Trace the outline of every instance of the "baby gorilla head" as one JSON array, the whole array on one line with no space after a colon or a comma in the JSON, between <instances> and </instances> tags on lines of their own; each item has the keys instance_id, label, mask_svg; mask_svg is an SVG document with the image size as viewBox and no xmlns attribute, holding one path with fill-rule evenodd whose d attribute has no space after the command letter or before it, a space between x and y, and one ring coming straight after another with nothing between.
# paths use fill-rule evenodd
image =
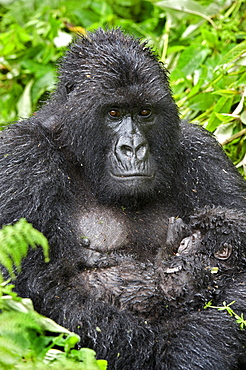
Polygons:
<instances>
[{"instance_id":1,"label":"baby gorilla head","mask_svg":"<svg viewBox=\"0 0 246 370\"><path fill-rule=\"evenodd\" d=\"M179 247L178 246L177 256L184 255L189 255L193 253L199 252L199 248L201 248L203 237L200 230L196 230L188 236L181 240ZM231 256L232 252L232 245L225 242L220 248L213 253L214 257L220 260L226 260Z\"/></svg>"},{"instance_id":2,"label":"baby gorilla head","mask_svg":"<svg viewBox=\"0 0 246 370\"><path fill-rule=\"evenodd\" d=\"M169 218L167 237L167 243L177 256L182 256L196 254L206 254L210 259L214 258L221 261L221 263L227 261L227 266L238 266L237 261L240 252L244 256L245 236L245 226L246 228L245 214L237 212L233 210L228 210L221 207L214 208L206 207L204 209L191 216L189 222L185 223L182 219L173 217Z\"/></svg>"}]
</instances>

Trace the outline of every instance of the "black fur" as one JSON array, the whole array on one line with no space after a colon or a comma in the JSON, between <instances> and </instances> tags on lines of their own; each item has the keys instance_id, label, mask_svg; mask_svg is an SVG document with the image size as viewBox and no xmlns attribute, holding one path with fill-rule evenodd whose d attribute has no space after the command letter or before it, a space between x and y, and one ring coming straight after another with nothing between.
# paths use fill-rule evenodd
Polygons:
<instances>
[{"instance_id":1,"label":"black fur","mask_svg":"<svg viewBox=\"0 0 246 370\"><path fill-rule=\"evenodd\" d=\"M16 280L16 289L22 295L32 298L36 309L81 335L81 345L94 348L99 356L108 360L110 369L143 369L222 370L245 369L246 357L245 351L246 335L227 313L202 309L206 299L213 299L215 305L234 300L238 314L246 312L245 263L245 220L242 214L246 206L246 185L211 134L199 127L179 120L177 109L170 93L166 71L147 47L119 30L106 31L99 30L84 37L79 37L67 53L61 65L57 88L45 106L30 119L18 122L2 132L0 154L1 224L13 223L21 217L25 218L46 235L50 244L51 263L45 264L40 250L31 252L23 264L23 270ZM190 229L197 222L203 234L204 248L188 255L174 256L179 246L166 241L169 217L181 217L186 223L195 213ZM210 269L204 269L205 263L211 264L211 253L219 248L220 240L225 244L224 234L230 234L236 252L219 273L217 286ZM174 272L172 290L164 288L170 283L170 269L182 263L182 273ZM201 219L196 210L209 205L213 211L201 211ZM213 220L221 218L223 227L214 228Z\"/></svg>"}]
</instances>

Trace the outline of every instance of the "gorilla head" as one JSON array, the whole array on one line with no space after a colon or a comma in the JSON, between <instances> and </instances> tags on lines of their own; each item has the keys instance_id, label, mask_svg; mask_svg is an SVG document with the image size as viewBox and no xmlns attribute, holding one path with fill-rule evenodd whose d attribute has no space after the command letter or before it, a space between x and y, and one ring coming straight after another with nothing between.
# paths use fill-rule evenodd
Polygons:
<instances>
[{"instance_id":1,"label":"gorilla head","mask_svg":"<svg viewBox=\"0 0 246 370\"><path fill-rule=\"evenodd\" d=\"M70 150L74 160L80 165L85 179L96 196L102 202L128 204L132 205L133 199L135 204L161 194L167 196L173 183L176 153L179 149L179 120L176 106L170 93L166 71L153 55L151 50L131 37L123 35L119 29L108 32L99 30L95 33L79 37L73 45L63 61L57 90L53 98L53 104L56 108L53 119L43 123L59 134L58 141ZM52 104L52 98L48 107L49 117ZM57 113L57 106L61 107Z\"/></svg>"}]
</instances>

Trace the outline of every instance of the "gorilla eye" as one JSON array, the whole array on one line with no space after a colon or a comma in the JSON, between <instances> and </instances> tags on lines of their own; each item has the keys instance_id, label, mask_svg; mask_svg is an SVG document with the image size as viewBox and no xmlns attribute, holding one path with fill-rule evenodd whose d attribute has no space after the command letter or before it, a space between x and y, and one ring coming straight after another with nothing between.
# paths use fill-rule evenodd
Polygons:
<instances>
[{"instance_id":1,"label":"gorilla eye","mask_svg":"<svg viewBox=\"0 0 246 370\"><path fill-rule=\"evenodd\" d=\"M151 114L151 110L149 109L143 109L139 112L139 116L144 117L149 117Z\"/></svg>"},{"instance_id":2,"label":"gorilla eye","mask_svg":"<svg viewBox=\"0 0 246 370\"><path fill-rule=\"evenodd\" d=\"M115 109L110 109L108 113L110 117L117 118L121 117L121 112L119 110Z\"/></svg>"},{"instance_id":3,"label":"gorilla eye","mask_svg":"<svg viewBox=\"0 0 246 370\"><path fill-rule=\"evenodd\" d=\"M222 260L226 260L231 256L232 252L232 248L231 244L225 243L224 244L218 251L214 253L215 258Z\"/></svg>"}]
</instances>

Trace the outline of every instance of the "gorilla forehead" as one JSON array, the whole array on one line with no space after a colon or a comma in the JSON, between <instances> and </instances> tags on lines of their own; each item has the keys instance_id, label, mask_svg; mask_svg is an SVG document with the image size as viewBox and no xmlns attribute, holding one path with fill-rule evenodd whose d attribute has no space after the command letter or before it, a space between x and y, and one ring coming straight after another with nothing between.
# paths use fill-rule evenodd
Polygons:
<instances>
[{"instance_id":1,"label":"gorilla forehead","mask_svg":"<svg viewBox=\"0 0 246 370\"><path fill-rule=\"evenodd\" d=\"M137 85L140 92L144 88L151 87L152 95L163 89L163 83L167 88L168 82L166 72L162 65L158 62L152 51L144 44L139 44L139 42L128 35L124 35L119 29L108 31L99 30L93 34L89 33L85 36L79 36L70 49L65 57L61 67L60 80L61 84L72 84L80 86L80 91L89 87L91 89L96 88L102 91L110 91L120 89L132 85ZM153 88L157 90L153 92Z\"/></svg>"}]
</instances>

